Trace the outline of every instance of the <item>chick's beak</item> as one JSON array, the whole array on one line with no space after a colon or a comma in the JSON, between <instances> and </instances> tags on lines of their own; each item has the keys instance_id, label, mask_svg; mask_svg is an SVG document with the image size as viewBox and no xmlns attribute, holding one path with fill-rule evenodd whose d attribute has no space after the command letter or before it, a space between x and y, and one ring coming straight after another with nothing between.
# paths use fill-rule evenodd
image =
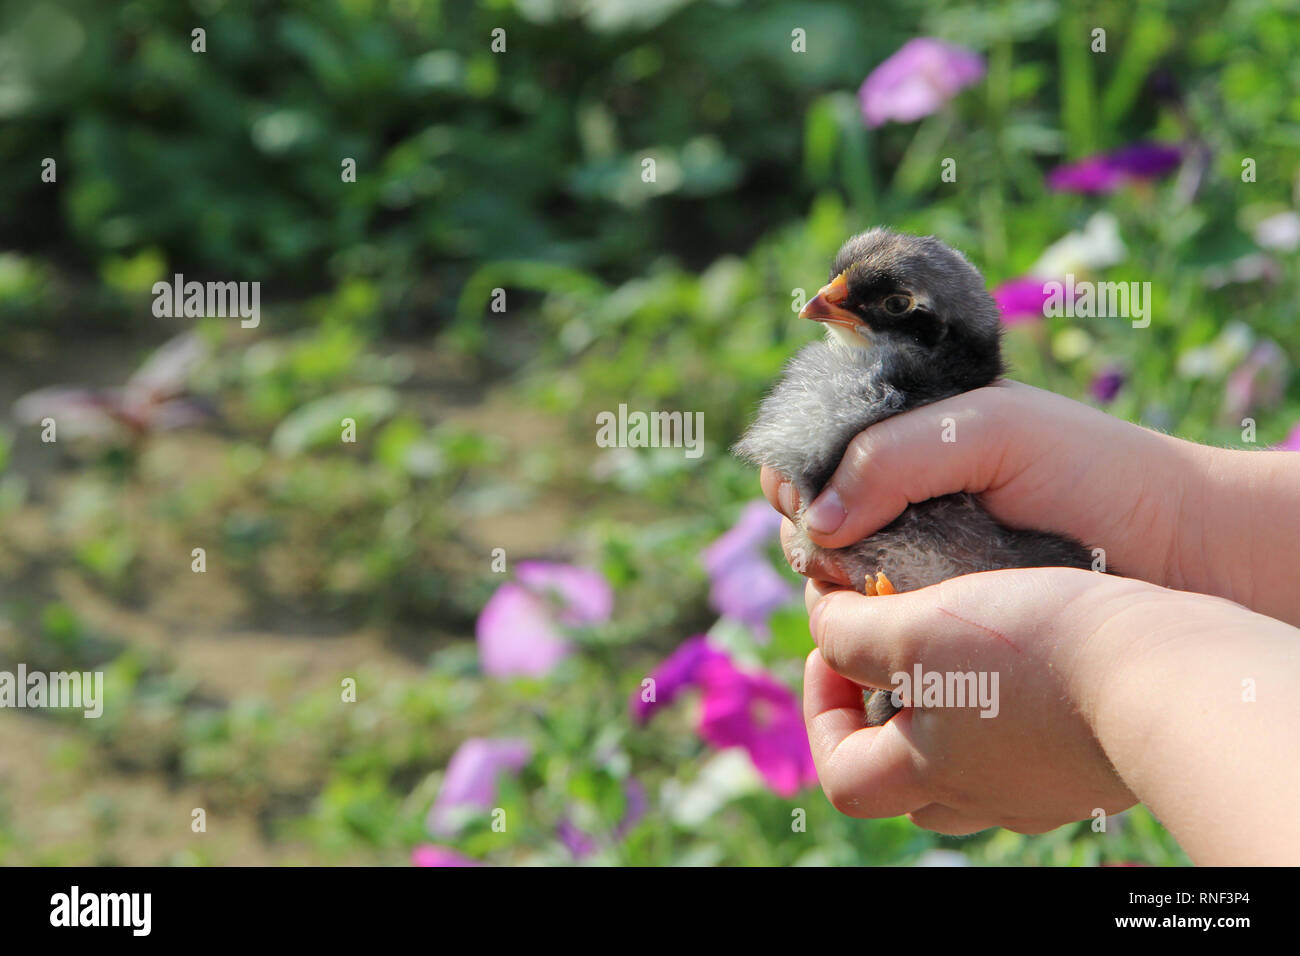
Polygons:
<instances>
[{"instance_id":1,"label":"chick's beak","mask_svg":"<svg viewBox=\"0 0 1300 956\"><path fill-rule=\"evenodd\" d=\"M799 314L799 317L841 326L852 329L861 324L861 320L851 312L840 305L847 299L848 293L846 276L842 273L819 290L818 294L805 305Z\"/></svg>"}]
</instances>

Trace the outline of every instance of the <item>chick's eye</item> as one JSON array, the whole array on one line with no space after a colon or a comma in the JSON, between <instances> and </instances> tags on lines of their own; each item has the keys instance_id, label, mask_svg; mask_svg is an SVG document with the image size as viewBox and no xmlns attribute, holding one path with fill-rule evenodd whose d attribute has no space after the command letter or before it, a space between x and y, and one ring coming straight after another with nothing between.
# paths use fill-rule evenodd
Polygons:
<instances>
[{"instance_id":1,"label":"chick's eye","mask_svg":"<svg viewBox=\"0 0 1300 956\"><path fill-rule=\"evenodd\" d=\"M898 294L887 296L883 301L883 306L885 311L893 315L901 315L909 311L913 308L913 300L911 296Z\"/></svg>"}]
</instances>

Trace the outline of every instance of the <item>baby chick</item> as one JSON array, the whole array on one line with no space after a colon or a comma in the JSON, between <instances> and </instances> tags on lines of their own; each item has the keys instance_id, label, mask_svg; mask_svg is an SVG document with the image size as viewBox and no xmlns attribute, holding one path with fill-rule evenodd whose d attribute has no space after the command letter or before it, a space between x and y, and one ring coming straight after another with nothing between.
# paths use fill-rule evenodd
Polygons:
<instances>
[{"instance_id":1,"label":"baby chick","mask_svg":"<svg viewBox=\"0 0 1300 956\"><path fill-rule=\"evenodd\" d=\"M955 576L993 569L1053 566L1092 567L1092 554L1080 544L1063 536L1002 526L969 494L948 495L911 505L888 526L853 546L821 550L807 537L803 512L828 482L852 438L869 426L898 413L993 383L1003 373L999 313L979 271L963 256L939 240L874 229L848 239L835 258L829 281L799 315L826 324L827 339L807 344L788 364L784 375L761 405L756 420L733 450L743 459L778 471L793 480L801 501L793 546L832 562L865 595L921 588ZM867 724L876 727L896 713L887 693L877 690L867 700ZM935 422L935 442L941 441L940 422Z\"/></svg>"}]
</instances>

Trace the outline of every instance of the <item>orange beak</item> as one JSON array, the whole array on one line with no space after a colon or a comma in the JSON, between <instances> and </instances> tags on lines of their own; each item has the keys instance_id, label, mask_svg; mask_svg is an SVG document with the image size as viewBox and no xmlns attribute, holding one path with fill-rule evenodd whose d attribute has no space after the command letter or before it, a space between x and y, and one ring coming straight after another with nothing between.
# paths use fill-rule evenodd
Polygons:
<instances>
[{"instance_id":1,"label":"orange beak","mask_svg":"<svg viewBox=\"0 0 1300 956\"><path fill-rule=\"evenodd\" d=\"M847 280L842 273L819 290L818 294L806 304L799 314L799 317L841 326L852 329L862 324L860 319L841 305L848 297Z\"/></svg>"}]
</instances>

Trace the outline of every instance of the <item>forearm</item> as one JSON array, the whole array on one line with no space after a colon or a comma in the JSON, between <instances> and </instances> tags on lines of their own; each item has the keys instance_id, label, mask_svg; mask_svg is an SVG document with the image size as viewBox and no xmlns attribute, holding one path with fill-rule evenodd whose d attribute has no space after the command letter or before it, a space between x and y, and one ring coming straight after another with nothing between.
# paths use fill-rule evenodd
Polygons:
<instances>
[{"instance_id":1,"label":"forearm","mask_svg":"<svg viewBox=\"0 0 1300 956\"><path fill-rule=\"evenodd\" d=\"M1087 671L1096 679L1088 694L1095 735L1124 783L1161 820L1197 864L1295 864L1300 862L1300 663L1300 633L1289 626L1219 601L1177 597L1138 604L1110 620L1090 643L1089 657L1098 663Z\"/></svg>"},{"instance_id":2,"label":"forearm","mask_svg":"<svg viewBox=\"0 0 1300 956\"><path fill-rule=\"evenodd\" d=\"M1300 453L1244 451L1192 446L1186 454L1191 477L1184 495L1180 525L1185 530L1179 545L1177 579L1170 583L1184 589L1222 596L1269 616L1300 627L1300 582L1295 561L1300 552Z\"/></svg>"}]
</instances>

